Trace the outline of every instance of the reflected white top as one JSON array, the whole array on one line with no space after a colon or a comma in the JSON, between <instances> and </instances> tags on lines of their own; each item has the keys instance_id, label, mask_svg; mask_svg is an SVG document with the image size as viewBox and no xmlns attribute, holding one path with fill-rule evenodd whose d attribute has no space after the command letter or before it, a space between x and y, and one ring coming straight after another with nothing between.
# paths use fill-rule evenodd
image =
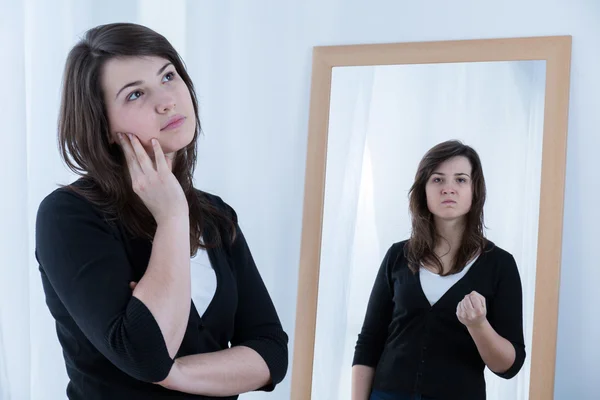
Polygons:
<instances>
[{"instance_id":1,"label":"reflected white top","mask_svg":"<svg viewBox=\"0 0 600 400\"><path fill-rule=\"evenodd\" d=\"M191 293L192 301L197 310L199 315L202 317L213 298L216 291L217 285L216 275L209 259L207 251L204 249L198 249L197 253L191 260Z\"/></svg>"},{"instance_id":2,"label":"reflected white top","mask_svg":"<svg viewBox=\"0 0 600 400\"><path fill-rule=\"evenodd\" d=\"M459 273L446 276L441 276L422 267L419 270L421 286L424 293L430 304L433 305L455 284L465 275L476 260L477 260L478 256L469 262L465 268Z\"/></svg>"}]
</instances>

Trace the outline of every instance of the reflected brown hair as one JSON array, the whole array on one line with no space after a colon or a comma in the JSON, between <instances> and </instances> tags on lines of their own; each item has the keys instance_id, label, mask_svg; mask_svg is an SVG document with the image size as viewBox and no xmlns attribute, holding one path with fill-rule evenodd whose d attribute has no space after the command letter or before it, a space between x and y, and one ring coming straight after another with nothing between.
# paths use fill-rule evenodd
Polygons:
<instances>
[{"instance_id":1,"label":"reflected brown hair","mask_svg":"<svg viewBox=\"0 0 600 400\"><path fill-rule=\"evenodd\" d=\"M128 23L116 23L98 26L86 32L83 38L71 49L66 60L58 125L58 137L61 156L70 170L83 177L79 183L66 186L84 197L107 213L110 220L119 220L131 236L153 239L156 228L156 222L142 201L133 191L124 155L119 145L109 144L109 126L101 81L104 65L111 58L156 56L169 60L190 91L197 123L192 142L175 155L173 173L181 185L188 201L189 209L191 253L195 254L198 249L217 246L223 242L224 236L233 241L235 237L235 224L232 218L214 206L193 187L193 176L197 157L196 142L201 129L199 119L197 98L192 81L180 56L165 37L144 26Z\"/></svg>"},{"instance_id":2,"label":"reflected brown hair","mask_svg":"<svg viewBox=\"0 0 600 400\"><path fill-rule=\"evenodd\" d=\"M487 241L484 236L484 214L483 210L486 197L486 187L480 158L474 149L456 140L451 140L439 144L430 149L421 160L416 173L414 182L409 192L409 206L412 222L411 236L405 246L405 253L409 267L415 274L422 263L434 266L440 275L448 275L460 272L475 255L484 251ZM443 274L443 265L441 260L435 253L435 247L442 238L438 235L432 214L427 206L426 185L433 173L440 164L454 157L466 157L469 161L472 168L471 179L473 199L471 207L466 216L465 227L460 246L452 263L451 268L447 274Z\"/></svg>"}]
</instances>

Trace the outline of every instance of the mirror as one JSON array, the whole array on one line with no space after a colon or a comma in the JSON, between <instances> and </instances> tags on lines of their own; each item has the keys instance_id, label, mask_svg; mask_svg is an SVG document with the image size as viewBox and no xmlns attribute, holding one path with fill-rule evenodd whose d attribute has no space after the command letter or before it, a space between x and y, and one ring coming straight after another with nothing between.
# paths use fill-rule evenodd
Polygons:
<instances>
[{"instance_id":1,"label":"mirror","mask_svg":"<svg viewBox=\"0 0 600 400\"><path fill-rule=\"evenodd\" d=\"M545 82L545 61L512 61L506 62L350 67L334 67L332 77L331 98L324 205L313 375L312 398L347 399L351 397L351 368L355 345L363 322L371 290L382 259L392 244L409 238L411 229L408 196L420 159L434 145L450 139L457 139L474 148L481 158L487 189L487 199L484 209L487 238L512 254L518 265L523 287L524 334L526 350L531 348L535 283ZM488 400L527 399L530 362L528 356L521 372L508 382L486 371Z\"/></svg>"},{"instance_id":2,"label":"mirror","mask_svg":"<svg viewBox=\"0 0 600 400\"><path fill-rule=\"evenodd\" d=\"M519 374L507 381L485 369L487 399L553 399L553 383L564 176L568 74L570 38L531 38L546 45L547 54L525 55L526 39L513 39L512 55L505 42L494 40L383 45L343 46L315 49L305 201L292 390L293 399L350 399L353 355L374 282L384 256L392 244L408 239L411 233L408 192L414 180L418 164L426 152L437 144L454 138L475 149L481 160L487 191L484 213L486 238L514 256L522 283L523 329L526 357ZM563 57L552 57L551 43L563 44ZM541 326L551 329L540 334ZM544 372L538 370L544 361Z\"/></svg>"}]
</instances>

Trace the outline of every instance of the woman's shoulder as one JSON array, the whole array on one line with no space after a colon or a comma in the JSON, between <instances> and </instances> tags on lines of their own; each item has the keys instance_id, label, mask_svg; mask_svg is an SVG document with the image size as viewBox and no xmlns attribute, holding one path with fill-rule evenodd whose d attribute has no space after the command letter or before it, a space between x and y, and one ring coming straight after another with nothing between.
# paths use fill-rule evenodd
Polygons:
<instances>
[{"instance_id":1,"label":"woman's shoulder","mask_svg":"<svg viewBox=\"0 0 600 400\"><path fill-rule=\"evenodd\" d=\"M518 267L515 258L512 253L490 241L488 241L483 256L485 257L480 257L486 266L485 270L486 270L498 279L502 277L511 276L519 276Z\"/></svg>"},{"instance_id":2,"label":"woman's shoulder","mask_svg":"<svg viewBox=\"0 0 600 400\"><path fill-rule=\"evenodd\" d=\"M109 217L99 208L78 191L82 182L58 187L41 200L37 211L35 225L37 247L50 245L54 245L57 236L62 236L68 242L79 239L83 236L91 238L108 233L113 234Z\"/></svg>"},{"instance_id":3,"label":"woman's shoulder","mask_svg":"<svg viewBox=\"0 0 600 400\"><path fill-rule=\"evenodd\" d=\"M407 266L406 259L405 247L408 241L409 240L401 240L403 241L394 242L389 248L386 255L388 267L393 270L400 268L403 266Z\"/></svg>"},{"instance_id":4,"label":"woman's shoulder","mask_svg":"<svg viewBox=\"0 0 600 400\"><path fill-rule=\"evenodd\" d=\"M107 201L96 184L85 178L81 178L69 184L60 186L45 196L39 204L36 216L36 228L51 234L56 230L74 229L78 230L94 227L106 232L112 231L118 224L118 219L103 207L101 203ZM45 229L52 225L52 229Z\"/></svg>"},{"instance_id":5,"label":"woman's shoulder","mask_svg":"<svg viewBox=\"0 0 600 400\"><path fill-rule=\"evenodd\" d=\"M92 183L82 178L68 185L63 185L57 188L44 197L40 203L38 210L38 213L53 213L51 214L73 211L87 211L92 213L99 210L95 209L91 201L81 194L81 191L91 188Z\"/></svg>"},{"instance_id":6,"label":"woman's shoulder","mask_svg":"<svg viewBox=\"0 0 600 400\"><path fill-rule=\"evenodd\" d=\"M398 249L403 249L408 242L410 240L407 239L393 243L393 245L392 246Z\"/></svg>"},{"instance_id":7,"label":"woman's shoulder","mask_svg":"<svg viewBox=\"0 0 600 400\"><path fill-rule=\"evenodd\" d=\"M197 193L199 197L204 199L208 201L212 204L221 207L227 207L226 203L222 198L222 197L216 194L203 190L196 188L194 188L195 192Z\"/></svg>"},{"instance_id":8,"label":"woman's shoulder","mask_svg":"<svg viewBox=\"0 0 600 400\"><path fill-rule=\"evenodd\" d=\"M395 242L389 247L388 251L390 254L399 255L404 254L404 247L405 249L407 242L408 244L408 239L400 241L396 242Z\"/></svg>"},{"instance_id":9,"label":"woman's shoulder","mask_svg":"<svg viewBox=\"0 0 600 400\"><path fill-rule=\"evenodd\" d=\"M484 253L489 260L498 261L514 260L513 256L510 252L491 241L488 239L485 248Z\"/></svg>"},{"instance_id":10,"label":"woman's shoulder","mask_svg":"<svg viewBox=\"0 0 600 400\"><path fill-rule=\"evenodd\" d=\"M234 208L228 203L219 195L206 191L196 188L194 188L200 199L216 208L216 209L232 218L234 222L237 222L237 214Z\"/></svg>"}]
</instances>

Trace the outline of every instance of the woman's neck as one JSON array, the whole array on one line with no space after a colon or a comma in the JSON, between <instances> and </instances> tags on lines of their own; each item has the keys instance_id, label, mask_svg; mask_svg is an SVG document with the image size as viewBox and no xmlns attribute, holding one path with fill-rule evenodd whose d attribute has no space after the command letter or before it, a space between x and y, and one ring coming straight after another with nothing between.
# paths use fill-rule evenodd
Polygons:
<instances>
[{"instance_id":1,"label":"woman's neck","mask_svg":"<svg viewBox=\"0 0 600 400\"><path fill-rule=\"evenodd\" d=\"M452 259L460 246L465 228L465 218L453 220L435 220L435 224L437 233L440 238L437 242L435 253L439 256L448 256Z\"/></svg>"}]
</instances>

